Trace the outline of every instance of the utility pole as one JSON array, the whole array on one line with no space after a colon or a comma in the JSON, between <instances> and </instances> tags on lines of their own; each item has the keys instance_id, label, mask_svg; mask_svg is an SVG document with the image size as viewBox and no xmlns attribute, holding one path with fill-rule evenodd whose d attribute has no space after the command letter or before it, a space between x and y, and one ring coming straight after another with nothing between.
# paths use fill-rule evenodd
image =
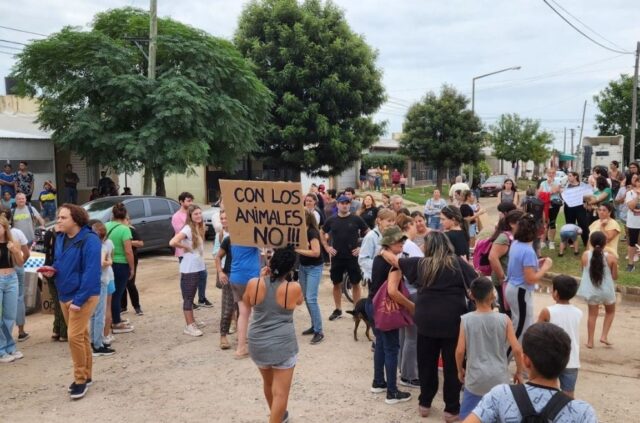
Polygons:
<instances>
[{"instance_id":1,"label":"utility pole","mask_svg":"<svg viewBox=\"0 0 640 423\"><path fill-rule=\"evenodd\" d=\"M157 0L150 0L150 33L149 44L148 67L148 80L155 80L156 72L156 62L157 40ZM143 195L151 195L153 176L153 169L149 166L145 166L145 169L143 185Z\"/></svg>"},{"instance_id":2,"label":"utility pole","mask_svg":"<svg viewBox=\"0 0 640 423\"><path fill-rule=\"evenodd\" d=\"M635 61L634 78L633 82L632 105L632 113L630 133L629 163L633 162L635 158L635 137L637 122L637 107L638 85L639 62L640 56L640 40L637 44Z\"/></svg>"},{"instance_id":3,"label":"utility pole","mask_svg":"<svg viewBox=\"0 0 640 423\"><path fill-rule=\"evenodd\" d=\"M585 100L583 108L582 120L580 128L580 134L578 140L578 146L580 146L582 140L584 125L586 109L587 104L587 100ZM572 145L572 150L573 148L573 143Z\"/></svg>"},{"instance_id":4,"label":"utility pole","mask_svg":"<svg viewBox=\"0 0 640 423\"><path fill-rule=\"evenodd\" d=\"M567 141L567 129L568 128L564 127L564 136L563 149L563 153L565 153L566 155Z\"/></svg>"},{"instance_id":5,"label":"utility pole","mask_svg":"<svg viewBox=\"0 0 640 423\"><path fill-rule=\"evenodd\" d=\"M575 154L574 153L574 136L575 130L574 128L570 128L571 140L571 155Z\"/></svg>"}]
</instances>

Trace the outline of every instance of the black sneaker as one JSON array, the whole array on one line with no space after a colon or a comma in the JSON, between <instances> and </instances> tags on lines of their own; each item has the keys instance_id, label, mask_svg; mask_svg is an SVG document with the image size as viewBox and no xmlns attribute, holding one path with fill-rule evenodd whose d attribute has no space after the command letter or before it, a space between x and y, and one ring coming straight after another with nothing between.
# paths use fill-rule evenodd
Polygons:
<instances>
[{"instance_id":1,"label":"black sneaker","mask_svg":"<svg viewBox=\"0 0 640 423\"><path fill-rule=\"evenodd\" d=\"M197 310L201 307L195 303L192 304L193 310Z\"/></svg>"},{"instance_id":2,"label":"black sneaker","mask_svg":"<svg viewBox=\"0 0 640 423\"><path fill-rule=\"evenodd\" d=\"M386 382L381 382L383 383L378 384L375 382L373 382L370 390L371 390L372 393L381 393L386 392L387 388L387 386Z\"/></svg>"},{"instance_id":3,"label":"black sneaker","mask_svg":"<svg viewBox=\"0 0 640 423\"><path fill-rule=\"evenodd\" d=\"M281 423L288 423L289 421L289 415L288 410L286 410L282 418Z\"/></svg>"},{"instance_id":4,"label":"black sneaker","mask_svg":"<svg viewBox=\"0 0 640 423\"><path fill-rule=\"evenodd\" d=\"M92 353L93 357L106 356L110 356L115 354L115 350L112 349L104 345L102 347L98 348L92 347L93 352Z\"/></svg>"},{"instance_id":5,"label":"black sneaker","mask_svg":"<svg viewBox=\"0 0 640 423\"><path fill-rule=\"evenodd\" d=\"M302 335L313 335L315 332L313 326L302 332Z\"/></svg>"},{"instance_id":6,"label":"black sneaker","mask_svg":"<svg viewBox=\"0 0 640 423\"><path fill-rule=\"evenodd\" d=\"M628 264L626 268L626 271L629 272L633 272L635 270L635 266L632 264Z\"/></svg>"},{"instance_id":7,"label":"black sneaker","mask_svg":"<svg viewBox=\"0 0 640 423\"><path fill-rule=\"evenodd\" d=\"M213 307L213 305L209 300L205 298L204 300L201 300L198 302L198 306L201 307L209 308Z\"/></svg>"},{"instance_id":8,"label":"black sneaker","mask_svg":"<svg viewBox=\"0 0 640 423\"><path fill-rule=\"evenodd\" d=\"M135 313L137 316L141 316L144 315L143 310L142 311L141 307L137 307L136 309L135 307Z\"/></svg>"},{"instance_id":9,"label":"black sneaker","mask_svg":"<svg viewBox=\"0 0 640 423\"><path fill-rule=\"evenodd\" d=\"M321 333L315 333L313 337L310 342L310 344L314 345L319 343L323 341L324 337L325 336Z\"/></svg>"},{"instance_id":10,"label":"black sneaker","mask_svg":"<svg viewBox=\"0 0 640 423\"><path fill-rule=\"evenodd\" d=\"M333 321L342 317L342 311L339 309L335 309L329 317L329 321Z\"/></svg>"},{"instance_id":11,"label":"black sneaker","mask_svg":"<svg viewBox=\"0 0 640 423\"><path fill-rule=\"evenodd\" d=\"M30 337L29 333L24 332L24 333L18 335L18 341L21 342L25 341Z\"/></svg>"},{"instance_id":12,"label":"black sneaker","mask_svg":"<svg viewBox=\"0 0 640 423\"><path fill-rule=\"evenodd\" d=\"M387 392L385 403L390 404L395 404L397 403L409 401L411 398L411 394L408 392L397 391L393 393Z\"/></svg>"},{"instance_id":13,"label":"black sneaker","mask_svg":"<svg viewBox=\"0 0 640 423\"><path fill-rule=\"evenodd\" d=\"M79 399L83 398L86 394L88 390L88 386L85 382L85 384L74 384L71 389L70 392L70 397L73 399Z\"/></svg>"},{"instance_id":14,"label":"black sneaker","mask_svg":"<svg viewBox=\"0 0 640 423\"><path fill-rule=\"evenodd\" d=\"M77 385L74 380L74 382L68 387L68 392L72 392L73 388ZM86 380L85 385L90 386L92 385L92 379L90 378Z\"/></svg>"},{"instance_id":15,"label":"black sneaker","mask_svg":"<svg viewBox=\"0 0 640 423\"><path fill-rule=\"evenodd\" d=\"M405 378L400 378L399 382L397 382L401 385L411 388L420 388L420 383L419 379L414 379L410 380Z\"/></svg>"}]
</instances>

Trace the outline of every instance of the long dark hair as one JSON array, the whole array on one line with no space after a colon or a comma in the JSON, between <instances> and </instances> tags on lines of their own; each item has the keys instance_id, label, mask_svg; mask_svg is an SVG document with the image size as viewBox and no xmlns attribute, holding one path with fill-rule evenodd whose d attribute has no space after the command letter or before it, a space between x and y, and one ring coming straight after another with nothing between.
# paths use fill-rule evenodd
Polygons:
<instances>
[{"instance_id":1,"label":"long dark hair","mask_svg":"<svg viewBox=\"0 0 640 423\"><path fill-rule=\"evenodd\" d=\"M601 286L604 275L604 250L606 243L606 237L604 233L599 231L591 233L589 240L590 243L593 248L592 255L589 265L589 274L592 284L597 287Z\"/></svg>"},{"instance_id":2,"label":"long dark hair","mask_svg":"<svg viewBox=\"0 0 640 423\"><path fill-rule=\"evenodd\" d=\"M467 241L469 240L469 236L468 223L462 216L459 208L452 205L448 205L441 210L441 213L445 215L448 219L456 221L460 226Z\"/></svg>"},{"instance_id":3,"label":"long dark hair","mask_svg":"<svg viewBox=\"0 0 640 423\"><path fill-rule=\"evenodd\" d=\"M524 214L524 212L517 210L513 210L509 212L504 217L500 219L493 234L490 239L491 243L495 241L501 233L506 232L512 231L511 224L516 224L521 218Z\"/></svg>"},{"instance_id":4,"label":"long dark hair","mask_svg":"<svg viewBox=\"0 0 640 423\"><path fill-rule=\"evenodd\" d=\"M454 269L456 258L454 248L447 236L443 232L437 231L431 231L424 237L424 247L425 257L420 260L418 266L418 284L422 289L431 285L435 280L438 274L445 268Z\"/></svg>"}]
</instances>

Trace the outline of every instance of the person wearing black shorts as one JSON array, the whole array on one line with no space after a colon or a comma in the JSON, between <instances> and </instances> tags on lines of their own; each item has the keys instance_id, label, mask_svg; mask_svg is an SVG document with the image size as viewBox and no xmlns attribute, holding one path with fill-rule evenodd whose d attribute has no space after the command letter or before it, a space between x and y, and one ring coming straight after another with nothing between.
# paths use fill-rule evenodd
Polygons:
<instances>
[{"instance_id":1,"label":"person wearing black shorts","mask_svg":"<svg viewBox=\"0 0 640 423\"><path fill-rule=\"evenodd\" d=\"M360 298L360 282L362 277L358 261L359 249L359 238L365 235L369 228L362 218L349 212L351 200L348 196L341 195L337 200L338 213L328 219L322 227L321 236L321 241L325 249L331 257L330 277L333 284L333 295L336 308L328 319L332 321L342 316L341 304L342 288L342 281L344 273L348 273L352 285L354 305ZM331 242L327 243L327 234L331 237Z\"/></svg>"}]
</instances>

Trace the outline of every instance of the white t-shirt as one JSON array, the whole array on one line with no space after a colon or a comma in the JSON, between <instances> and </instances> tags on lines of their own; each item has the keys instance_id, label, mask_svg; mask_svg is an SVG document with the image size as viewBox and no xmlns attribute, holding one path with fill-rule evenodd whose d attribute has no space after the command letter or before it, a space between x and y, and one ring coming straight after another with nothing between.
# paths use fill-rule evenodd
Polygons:
<instances>
[{"instance_id":1,"label":"white t-shirt","mask_svg":"<svg viewBox=\"0 0 640 423\"><path fill-rule=\"evenodd\" d=\"M637 199L638 195L634 190L632 190L626 193L625 202L628 208L626 224L627 224L627 227L635 229L640 229L640 204L636 204L636 207L633 211L629 205L629 203L634 200Z\"/></svg>"},{"instance_id":2,"label":"white t-shirt","mask_svg":"<svg viewBox=\"0 0 640 423\"><path fill-rule=\"evenodd\" d=\"M28 241L26 237L23 232L19 229L15 228L11 228L10 230L13 239L18 242L21 246L28 245Z\"/></svg>"},{"instance_id":3,"label":"white t-shirt","mask_svg":"<svg viewBox=\"0 0 640 423\"><path fill-rule=\"evenodd\" d=\"M449 197L454 197L455 192L459 190L462 191L466 191L470 190L469 185L463 182L457 182L459 183L454 183L450 188L449 193Z\"/></svg>"},{"instance_id":4,"label":"white t-shirt","mask_svg":"<svg viewBox=\"0 0 640 423\"><path fill-rule=\"evenodd\" d=\"M194 251L190 252L184 252L180 265L180 273L194 273L206 270L205 269L204 254L204 242L201 238L198 248ZM192 235L191 228L186 224L179 232L185 234L186 239L182 241L182 244L190 248L192 247Z\"/></svg>"},{"instance_id":5,"label":"white t-shirt","mask_svg":"<svg viewBox=\"0 0 640 423\"><path fill-rule=\"evenodd\" d=\"M416 243L409 239L407 239L404 244L403 246L403 250L402 257L424 257L424 253Z\"/></svg>"},{"instance_id":6,"label":"white t-shirt","mask_svg":"<svg viewBox=\"0 0 640 423\"><path fill-rule=\"evenodd\" d=\"M112 266L102 267L101 280L102 285L107 284L111 281L114 280L114 276ZM107 257L111 257L114 247L113 243L110 239L106 239L102 244L101 250L103 255Z\"/></svg>"},{"instance_id":7,"label":"white t-shirt","mask_svg":"<svg viewBox=\"0 0 640 423\"><path fill-rule=\"evenodd\" d=\"M571 349L569 361L566 368L571 369L580 368L580 361L579 357L580 345L580 323L583 313L580 309L570 304L555 304L555 305L547 307L550 317L550 322L562 328L569 336L571 340Z\"/></svg>"}]
</instances>

